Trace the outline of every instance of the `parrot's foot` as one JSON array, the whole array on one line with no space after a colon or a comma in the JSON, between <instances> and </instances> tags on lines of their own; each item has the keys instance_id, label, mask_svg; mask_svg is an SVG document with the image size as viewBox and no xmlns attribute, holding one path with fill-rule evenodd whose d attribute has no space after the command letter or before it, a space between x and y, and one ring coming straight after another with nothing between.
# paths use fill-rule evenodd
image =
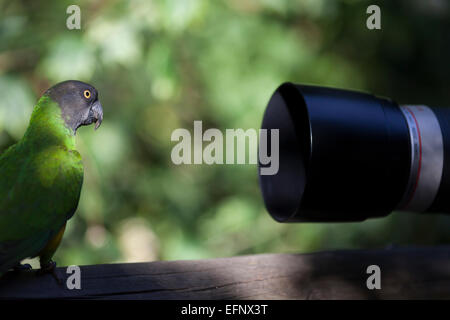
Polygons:
<instances>
[{"instance_id":1,"label":"parrot's foot","mask_svg":"<svg viewBox=\"0 0 450 320\"><path fill-rule=\"evenodd\" d=\"M20 264L20 263L14 267L13 270L16 272L20 272L32 270L32 266L29 264Z\"/></svg>"},{"instance_id":2,"label":"parrot's foot","mask_svg":"<svg viewBox=\"0 0 450 320\"><path fill-rule=\"evenodd\" d=\"M49 274L51 274L58 283L58 284L62 285L62 281L59 277L56 272L56 262L55 262L51 260L49 262L43 265L41 263L41 270L40 268L37 272L38 275Z\"/></svg>"}]
</instances>

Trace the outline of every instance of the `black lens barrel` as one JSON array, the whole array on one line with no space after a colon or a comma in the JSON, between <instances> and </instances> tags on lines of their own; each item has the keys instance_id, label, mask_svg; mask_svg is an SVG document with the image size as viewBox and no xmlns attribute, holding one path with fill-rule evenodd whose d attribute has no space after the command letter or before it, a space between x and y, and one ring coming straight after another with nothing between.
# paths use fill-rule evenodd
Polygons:
<instances>
[{"instance_id":1,"label":"black lens barrel","mask_svg":"<svg viewBox=\"0 0 450 320\"><path fill-rule=\"evenodd\" d=\"M401 108L393 101L364 93L338 89L284 83L275 92L269 102L263 120L262 129L279 129L279 172L273 175L260 175L260 184L266 208L275 220L282 222L295 222L360 221L370 217L385 216L397 208L405 194L410 179L413 155L410 129ZM429 211L450 208L450 199L442 193L450 189L450 164L444 164L442 183L445 187L440 189ZM436 112L444 138L444 149L447 153L450 147L445 136L450 137L450 112L443 109Z\"/></svg>"}]
</instances>

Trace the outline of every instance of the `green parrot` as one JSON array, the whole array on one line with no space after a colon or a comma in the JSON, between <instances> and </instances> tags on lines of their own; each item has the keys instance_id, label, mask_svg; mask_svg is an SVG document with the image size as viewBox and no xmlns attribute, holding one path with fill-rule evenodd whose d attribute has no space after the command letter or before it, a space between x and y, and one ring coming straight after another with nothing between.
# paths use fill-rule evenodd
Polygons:
<instances>
[{"instance_id":1,"label":"green parrot","mask_svg":"<svg viewBox=\"0 0 450 320\"><path fill-rule=\"evenodd\" d=\"M29 125L22 139L0 155L0 276L12 268L18 270L32 268L28 265L21 265L20 262L27 257L40 257L41 272L53 272L56 265L51 259L62 239L66 223L73 215L77 208L83 181L83 166L81 156L75 149L75 135L79 127L95 123L96 130L103 121L103 110L98 98L98 92L93 86L79 81L70 80L59 83L46 91L39 100L32 113Z\"/></svg>"}]
</instances>

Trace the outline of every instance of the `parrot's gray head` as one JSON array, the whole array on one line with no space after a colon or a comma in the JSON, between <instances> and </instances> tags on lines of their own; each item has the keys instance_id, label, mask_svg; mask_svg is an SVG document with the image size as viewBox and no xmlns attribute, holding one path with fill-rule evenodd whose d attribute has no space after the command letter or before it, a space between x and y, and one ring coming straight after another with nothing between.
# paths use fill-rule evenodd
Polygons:
<instances>
[{"instance_id":1,"label":"parrot's gray head","mask_svg":"<svg viewBox=\"0 0 450 320\"><path fill-rule=\"evenodd\" d=\"M92 86L83 82L74 80L69 80L57 84L46 91L46 93L53 101L57 102L60 108L61 108L62 116L67 126L71 128L75 134L77 129L81 126L88 125L95 123L95 130L101 125L103 118L103 110L99 100L97 90Z\"/></svg>"}]
</instances>

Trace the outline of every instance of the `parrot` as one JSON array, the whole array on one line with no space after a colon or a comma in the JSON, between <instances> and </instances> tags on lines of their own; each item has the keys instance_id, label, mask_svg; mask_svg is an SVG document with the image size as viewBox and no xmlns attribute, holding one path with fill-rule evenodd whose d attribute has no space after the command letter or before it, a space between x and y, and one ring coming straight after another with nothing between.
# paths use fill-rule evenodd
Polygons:
<instances>
[{"instance_id":1,"label":"parrot","mask_svg":"<svg viewBox=\"0 0 450 320\"><path fill-rule=\"evenodd\" d=\"M68 80L55 85L42 94L32 112L28 127L20 140L0 154L0 277L11 269L18 271L31 269L30 265L20 264L26 258L39 258L40 273L54 273L56 265L52 258L62 239L68 221L74 214L78 206L83 182L84 171L81 156L75 149L75 138L78 127L95 124L95 131L103 122L103 111L97 91L92 85L76 80Z\"/></svg>"}]
</instances>

